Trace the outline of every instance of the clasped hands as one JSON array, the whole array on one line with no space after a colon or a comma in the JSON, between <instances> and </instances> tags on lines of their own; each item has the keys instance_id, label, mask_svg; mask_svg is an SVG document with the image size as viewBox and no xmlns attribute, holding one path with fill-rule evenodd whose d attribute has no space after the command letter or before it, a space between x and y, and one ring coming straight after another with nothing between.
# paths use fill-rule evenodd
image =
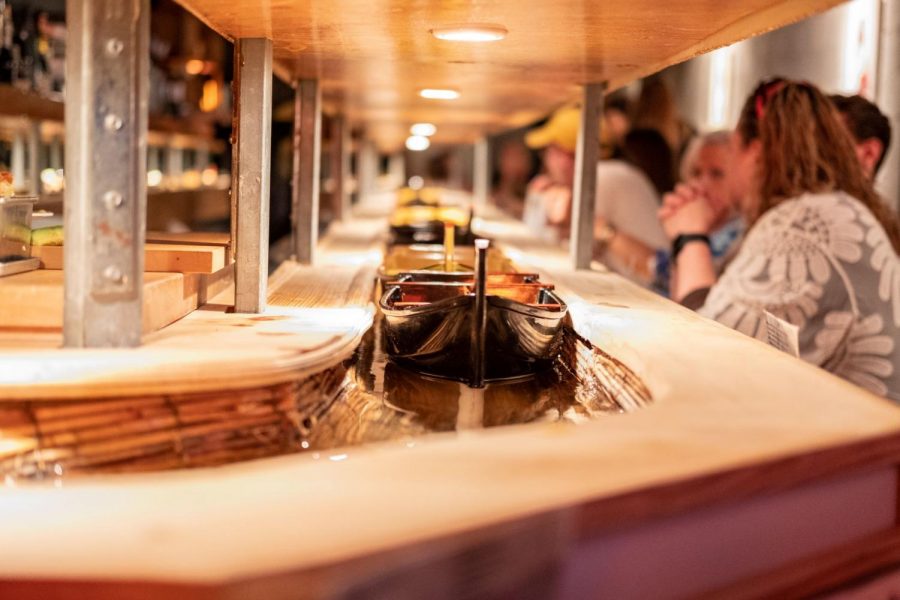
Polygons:
<instances>
[{"instance_id":1,"label":"clasped hands","mask_svg":"<svg viewBox=\"0 0 900 600\"><path fill-rule=\"evenodd\" d=\"M665 194L661 207L658 212L664 231L670 240L674 240L677 236L685 234L703 234L708 235L713 229L717 219L717 215L703 189L696 183L688 182L677 185L674 191Z\"/></svg>"}]
</instances>

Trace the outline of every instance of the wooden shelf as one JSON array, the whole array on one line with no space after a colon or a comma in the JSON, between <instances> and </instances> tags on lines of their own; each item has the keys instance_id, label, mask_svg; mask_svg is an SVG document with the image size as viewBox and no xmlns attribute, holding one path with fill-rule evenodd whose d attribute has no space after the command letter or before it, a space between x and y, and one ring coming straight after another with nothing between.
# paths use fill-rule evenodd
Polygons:
<instances>
[{"instance_id":1,"label":"wooden shelf","mask_svg":"<svg viewBox=\"0 0 900 600\"><path fill-rule=\"evenodd\" d=\"M162 230L166 228L170 220L176 220L191 226L208 222L228 219L231 210L229 190L220 188L202 188L194 190L164 190L154 189L148 190L147 226L149 230ZM43 194L35 207L38 210L46 210L60 215L64 210L62 193Z\"/></svg>"},{"instance_id":2,"label":"wooden shelf","mask_svg":"<svg viewBox=\"0 0 900 600\"><path fill-rule=\"evenodd\" d=\"M34 330L55 332L63 329L63 293L64 275L62 270L39 269L25 273L0 278L0 333ZM148 272L144 274L143 303L143 322L142 329L145 334L159 330L197 309L206 298L222 291L230 285L233 271L227 267L212 275Z\"/></svg>"},{"instance_id":3,"label":"wooden shelf","mask_svg":"<svg viewBox=\"0 0 900 600\"><path fill-rule=\"evenodd\" d=\"M143 333L156 331L188 314L231 285L233 279L228 234L210 233L175 234L152 232L147 235L151 241L146 244L143 301ZM56 331L61 330L63 313L63 246L37 246L32 248L32 256L42 259L42 269L0 278L0 332L30 329Z\"/></svg>"},{"instance_id":4,"label":"wooden shelf","mask_svg":"<svg viewBox=\"0 0 900 600\"><path fill-rule=\"evenodd\" d=\"M146 272L204 273L209 274L215 273L224 268L227 263L226 245L206 245L202 246L172 243L156 243L150 242L145 245L144 259ZM32 250L32 257L40 258L43 269L63 270L64 246L34 246Z\"/></svg>"},{"instance_id":5,"label":"wooden shelf","mask_svg":"<svg viewBox=\"0 0 900 600\"><path fill-rule=\"evenodd\" d=\"M64 103L46 98L34 92L21 90L12 86L0 84L0 114L12 117L25 117L35 120L43 120L64 121Z\"/></svg>"},{"instance_id":6,"label":"wooden shelf","mask_svg":"<svg viewBox=\"0 0 900 600\"><path fill-rule=\"evenodd\" d=\"M167 115L152 115L148 117L149 143L161 145L172 139L176 147L192 147L213 144L213 151L224 151L224 144L214 137L215 129L213 121L200 115L196 115L191 118L178 118ZM15 122L22 120L64 122L65 103L53 100L31 91L22 90L6 84L0 84L0 123L4 120Z\"/></svg>"}]
</instances>

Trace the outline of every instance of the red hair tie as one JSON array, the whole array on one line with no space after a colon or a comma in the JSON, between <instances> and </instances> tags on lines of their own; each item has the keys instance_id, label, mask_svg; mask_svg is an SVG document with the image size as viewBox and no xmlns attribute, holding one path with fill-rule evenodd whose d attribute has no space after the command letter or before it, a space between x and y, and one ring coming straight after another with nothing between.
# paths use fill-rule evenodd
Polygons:
<instances>
[{"instance_id":1,"label":"red hair tie","mask_svg":"<svg viewBox=\"0 0 900 600\"><path fill-rule=\"evenodd\" d=\"M765 110L770 100L775 94L786 86L787 82L783 80L779 80L772 83L767 86L756 96L755 103L755 111L758 121L762 121L765 115Z\"/></svg>"}]
</instances>

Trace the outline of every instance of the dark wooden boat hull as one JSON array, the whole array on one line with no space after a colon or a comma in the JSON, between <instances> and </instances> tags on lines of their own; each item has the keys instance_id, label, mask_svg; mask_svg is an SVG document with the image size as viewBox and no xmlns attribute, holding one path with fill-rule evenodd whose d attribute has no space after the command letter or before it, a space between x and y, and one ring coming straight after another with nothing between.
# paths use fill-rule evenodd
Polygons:
<instances>
[{"instance_id":1,"label":"dark wooden boat hull","mask_svg":"<svg viewBox=\"0 0 900 600\"><path fill-rule=\"evenodd\" d=\"M391 276L386 275L382 277L383 282L388 284L392 281L415 282L435 282L458 283L473 282L474 274L471 270L463 270L451 272L424 269L416 271L410 271ZM488 285L499 284L532 283L539 281L539 275L535 273L493 273L488 275Z\"/></svg>"},{"instance_id":2,"label":"dark wooden boat hull","mask_svg":"<svg viewBox=\"0 0 900 600\"><path fill-rule=\"evenodd\" d=\"M430 221L413 225L391 225L390 230L390 245L437 244L444 242L444 221ZM475 237L469 227L457 227L454 234L456 246L469 246L473 245Z\"/></svg>"},{"instance_id":3,"label":"dark wooden boat hull","mask_svg":"<svg viewBox=\"0 0 900 600\"><path fill-rule=\"evenodd\" d=\"M385 316L385 345L388 355L398 363L426 374L466 382L472 380L472 337L474 294L444 299L421 306L399 309L392 308L393 300L399 297L400 289L395 286L386 289L381 300L381 308ZM494 381L527 376L549 367L559 350L563 320L567 313L565 304L549 289L541 292L546 304L560 304L561 310L547 310L498 296L487 296L486 357L485 380Z\"/></svg>"}]
</instances>

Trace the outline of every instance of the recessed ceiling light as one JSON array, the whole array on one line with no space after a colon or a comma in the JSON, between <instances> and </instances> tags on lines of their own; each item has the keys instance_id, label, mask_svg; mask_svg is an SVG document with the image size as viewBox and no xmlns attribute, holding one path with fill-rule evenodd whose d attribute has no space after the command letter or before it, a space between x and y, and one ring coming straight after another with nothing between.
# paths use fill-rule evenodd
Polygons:
<instances>
[{"instance_id":1,"label":"recessed ceiling light","mask_svg":"<svg viewBox=\"0 0 900 600\"><path fill-rule=\"evenodd\" d=\"M411 135L406 140L405 144L407 149L411 151L424 151L430 147L430 141L428 137L417 135Z\"/></svg>"},{"instance_id":2,"label":"recessed ceiling light","mask_svg":"<svg viewBox=\"0 0 900 600\"><path fill-rule=\"evenodd\" d=\"M411 135L424 136L430 136L435 134L436 130L436 126L430 123L416 123L411 126L410 131Z\"/></svg>"},{"instance_id":3,"label":"recessed ceiling light","mask_svg":"<svg viewBox=\"0 0 900 600\"><path fill-rule=\"evenodd\" d=\"M452 100L459 98L460 94L457 90L449 89L444 89L426 88L419 91L421 97L429 99Z\"/></svg>"},{"instance_id":4,"label":"recessed ceiling light","mask_svg":"<svg viewBox=\"0 0 900 600\"><path fill-rule=\"evenodd\" d=\"M501 25L491 24L457 24L447 26L437 27L431 30L432 35L441 40L461 42L485 42L498 41L504 39L509 31Z\"/></svg>"}]
</instances>

